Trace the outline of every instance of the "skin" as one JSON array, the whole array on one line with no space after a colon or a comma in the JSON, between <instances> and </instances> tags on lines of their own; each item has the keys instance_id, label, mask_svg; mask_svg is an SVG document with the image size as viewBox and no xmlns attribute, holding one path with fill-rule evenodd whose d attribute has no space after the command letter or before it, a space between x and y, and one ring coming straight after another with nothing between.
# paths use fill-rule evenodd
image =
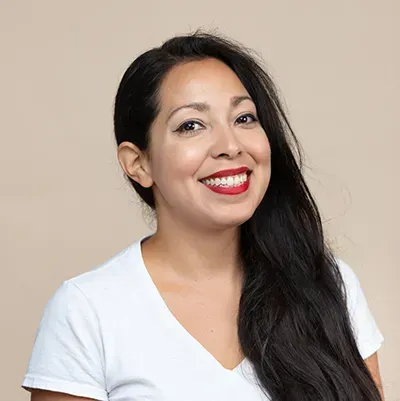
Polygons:
<instances>
[{"instance_id":1,"label":"skin","mask_svg":"<svg viewBox=\"0 0 400 401\"><path fill-rule=\"evenodd\" d=\"M377 352L372 355L366 359L364 361L370 372L379 390L382 400L383 401L385 401L384 396L383 387L380 373L379 364L379 359L378 354Z\"/></svg>"},{"instance_id":2,"label":"skin","mask_svg":"<svg viewBox=\"0 0 400 401\"><path fill-rule=\"evenodd\" d=\"M144 155L130 143L120 145L120 161L125 171L140 183L153 187L157 204L157 232L144 250L167 251L173 266L183 277L201 279L217 275L230 275L238 267L236 262L238 226L251 217L264 195L270 179L270 151L267 137L260 124L245 116L250 114L257 118L256 107L252 101L245 99L234 107L232 101L248 94L234 73L218 60L209 60L185 64L172 70L163 83L160 93L162 108L153 125L151 134L152 142L149 155ZM252 171L250 186L246 193L234 196L216 194L198 181L219 170L247 165ZM182 106L195 102L209 104L209 111L200 111L189 108L182 108L169 117L173 111ZM184 122L197 121L191 131L180 133L175 132ZM132 159L139 163L132 165ZM146 172L143 178L141 169Z\"/></svg>"},{"instance_id":3,"label":"skin","mask_svg":"<svg viewBox=\"0 0 400 401\"><path fill-rule=\"evenodd\" d=\"M143 255L147 268L170 310L183 327L226 369L234 369L243 359L237 336L237 316L242 280L238 255L239 225L250 218L261 201L269 184L270 174L270 149L267 136L258 120L255 105L238 78L226 65L216 60L210 60L188 63L175 68L166 77L160 91L161 109L152 126L150 152L145 154L130 143L122 143L119 148L119 159L125 173L145 187L152 187L156 198L157 230L154 236L143 244ZM249 189L245 193L233 196L217 194L205 186L200 180L220 170L245 166L252 170ZM187 130L178 132L182 124Z\"/></svg>"},{"instance_id":4,"label":"skin","mask_svg":"<svg viewBox=\"0 0 400 401\"><path fill-rule=\"evenodd\" d=\"M157 203L157 214L158 230L151 240L145 243L144 253L148 255L150 250L161 254L168 252L170 264L180 275L193 280L203 280L216 275L231 276L237 268L236 260L238 225L250 218L263 196L268 185L270 173L270 154L267 136L258 123L237 124L237 117L250 113L256 116L256 108L252 101L244 100L234 108L231 104L233 99L249 95L234 73L216 59L185 64L172 70L163 83L161 90L161 110L152 127L150 154L144 154L131 143L121 143L119 150L120 163L127 174L144 186L153 188ZM220 169L244 166L252 169L251 185L247 193L234 197L215 194L198 181ZM195 102L208 103L209 110L201 111L190 108L181 109L169 117L173 111L182 106ZM195 119L194 130L184 133L175 132L182 124Z\"/></svg>"},{"instance_id":5,"label":"skin","mask_svg":"<svg viewBox=\"0 0 400 401\"><path fill-rule=\"evenodd\" d=\"M122 143L118 150L118 158L125 173L144 187L153 189L156 201L157 231L151 238L143 243L142 250L145 264L159 291L174 316L188 332L195 339L226 369L234 369L243 359L237 336L237 317L242 278L238 257L239 225L250 218L261 201L268 187L271 171L269 142L266 134L259 123L254 103L236 75L224 64L217 60L209 59L183 64L171 70L162 84L160 92L160 111L150 129L151 145L149 152L145 153L129 142ZM252 171L248 192L234 196L215 194L199 181L220 170L246 166ZM33 391L32 401L67 401L89 399L45 391ZM376 381L381 382L376 354L365 360ZM180 127L186 128L179 132Z\"/></svg>"}]
</instances>

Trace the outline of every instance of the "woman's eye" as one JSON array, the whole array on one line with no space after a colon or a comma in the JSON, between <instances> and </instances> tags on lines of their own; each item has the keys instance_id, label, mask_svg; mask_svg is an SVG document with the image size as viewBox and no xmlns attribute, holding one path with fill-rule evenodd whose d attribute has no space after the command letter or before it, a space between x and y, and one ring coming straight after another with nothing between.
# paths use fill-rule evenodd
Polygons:
<instances>
[{"instance_id":1,"label":"woman's eye","mask_svg":"<svg viewBox=\"0 0 400 401\"><path fill-rule=\"evenodd\" d=\"M238 117L236 121L237 124L248 124L253 123L258 121L256 117L253 114L249 113L247 114L245 114Z\"/></svg>"},{"instance_id":2,"label":"woman's eye","mask_svg":"<svg viewBox=\"0 0 400 401\"><path fill-rule=\"evenodd\" d=\"M197 131L199 129L203 128L203 125L196 121L186 121L176 129L176 132L180 132L181 133Z\"/></svg>"}]
</instances>

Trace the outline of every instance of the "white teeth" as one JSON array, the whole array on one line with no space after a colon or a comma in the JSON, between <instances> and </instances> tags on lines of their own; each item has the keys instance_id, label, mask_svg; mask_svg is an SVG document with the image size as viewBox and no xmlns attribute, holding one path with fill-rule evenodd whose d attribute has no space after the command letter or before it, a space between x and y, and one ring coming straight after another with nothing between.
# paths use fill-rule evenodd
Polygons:
<instances>
[{"instance_id":1,"label":"white teeth","mask_svg":"<svg viewBox=\"0 0 400 401\"><path fill-rule=\"evenodd\" d=\"M211 179L202 180L202 182L206 184L206 185L232 187L242 185L243 183L247 181L247 173L243 173L243 174L221 178Z\"/></svg>"}]
</instances>

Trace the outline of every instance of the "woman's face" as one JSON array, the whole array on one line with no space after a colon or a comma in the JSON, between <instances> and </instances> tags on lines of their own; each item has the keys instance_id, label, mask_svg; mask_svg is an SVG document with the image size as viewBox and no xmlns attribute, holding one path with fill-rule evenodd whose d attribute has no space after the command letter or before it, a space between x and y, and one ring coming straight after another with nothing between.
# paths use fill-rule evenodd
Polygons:
<instances>
[{"instance_id":1,"label":"woman's face","mask_svg":"<svg viewBox=\"0 0 400 401\"><path fill-rule=\"evenodd\" d=\"M160 112L152 125L150 135L151 139L149 168L153 183L153 188L157 206L157 214L161 219L165 216L191 225L192 228L197 226L206 228L221 229L240 225L251 217L264 196L270 180L270 148L266 134L258 121L255 105L241 82L232 70L222 62L214 59L207 59L200 61L193 61L173 68L162 83L159 94ZM216 173L218 177L206 179Z\"/></svg>"}]
</instances>

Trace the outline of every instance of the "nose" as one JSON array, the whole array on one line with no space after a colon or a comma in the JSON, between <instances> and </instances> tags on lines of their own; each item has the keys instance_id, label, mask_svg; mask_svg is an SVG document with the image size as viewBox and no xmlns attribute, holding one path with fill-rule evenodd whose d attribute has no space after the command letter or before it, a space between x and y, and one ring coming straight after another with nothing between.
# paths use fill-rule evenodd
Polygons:
<instances>
[{"instance_id":1,"label":"nose","mask_svg":"<svg viewBox=\"0 0 400 401\"><path fill-rule=\"evenodd\" d=\"M223 128L221 127L214 131L214 136L215 140L214 141L212 151L212 156L215 158L222 158L233 159L243 152L242 145L236 136L234 131L229 128Z\"/></svg>"}]
</instances>

